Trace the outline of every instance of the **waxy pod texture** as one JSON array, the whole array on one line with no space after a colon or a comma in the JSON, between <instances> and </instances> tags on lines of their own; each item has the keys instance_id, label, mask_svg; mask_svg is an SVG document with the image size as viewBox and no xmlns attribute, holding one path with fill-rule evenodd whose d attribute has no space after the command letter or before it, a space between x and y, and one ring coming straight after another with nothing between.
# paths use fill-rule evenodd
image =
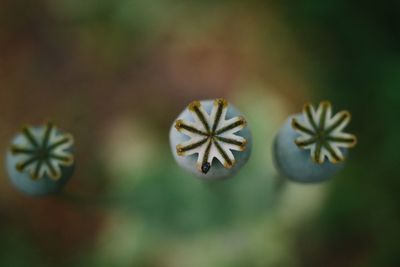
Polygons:
<instances>
[{"instance_id":1,"label":"waxy pod texture","mask_svg":"<svg viewBox=\"0 0 400 267\"><path fill-rule=\"evenodd\" d=\"M58 192L62 189L73 173L74 167L74 157L73 153L74 147L74 140L71 134L65 133L57 128L54 124L48 123L47 125L41 126L29 126L23 127L22 131L15 136L11 143L6 155L6 169L11 182L17 189L28 195L35 196L42 196Z\"/></svg>"},{"instance_id":2,"label":"waxy pod texture","mask_svg":"<svg viewBox=\"0 0 400 267\"><path fill-rule=\"evenodd\" d=\"M173 155L177 163L183 168L193 174L201 178L209 180L231 177L246 163L250 156L252 144L252 137L245 118L242 113L224 99L217 99L213 100L192 101L177 118L174 122L170 130L170 142Z\"/></svg>"},{"instance_id":3,"label":"waxy pod texture","mask_svg":"<svg viewBox=\"0 0 400 267\"><path fill-rule=\"evenodd\" d=\"M275 138L273 153L275 164L279 172L284 176L292 180L300 182L317 182L326 180L330 178L343 168L346 154L348 154L348 149L355 146L357 142L356 136L343 132L344 128L349 124L351 117L349 111L342 111L332 116L332 107L329 101L322 101L316 110L311 104L306 104L303 109L303 113L290 116L286 121Z\"/></svg>"}]
</instances>

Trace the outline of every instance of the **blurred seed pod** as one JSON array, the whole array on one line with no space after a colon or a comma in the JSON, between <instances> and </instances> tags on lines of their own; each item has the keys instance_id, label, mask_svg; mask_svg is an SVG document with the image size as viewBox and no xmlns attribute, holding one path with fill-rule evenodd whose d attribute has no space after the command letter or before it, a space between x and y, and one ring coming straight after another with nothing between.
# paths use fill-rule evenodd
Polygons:
<instances>
[{"instance_id":1,"label":"blurred seed pod","mask_svg":"<svg viewBox=\"0 0 400 267\"><path fill-rule=\"evenodd\" d=\"M317 182L327 180L336 174L344 165L345 157L348 153L348 149L356 145L357 140L354 135L343 132L344 128L349 124L352 115L347 111L342 111L332 116L332 107L329 101L322 101L316 110L310 103L305 105L302 113L293 115L288 118L280 130L275 138L273 150L273 155L276 167L282 175L292 180L300 182Z\"/></svg>"},{"instance_id":2,"label":"blurred seed pod","mask_svg":"<svg viewBox=\"0 0 400 267\"><path fill-rule=\"evenodd\" d=\"M15 136L11 143L11 145L7 152L6 159L6 169L11 182L18 189L28 195L35 196L39 196L46 195L58 192L62 189L73 173L74 167L74 141L73 136L60 130L51 123L41 126L29 126L23 127L22 131Z\"/></svg>"},{"instance_id":3,"label":"blurred seed pod","mask_svg":"<svg viewBox=\"0 0 400 267\"><path fill-rule=\"evenodd\" d=\"M178 164L183 168L201 178L208 179L215 179L231 177L246 163L250 156L252 144L252 137L246 121L244 117L235 107L231 105L224 99L217 99L213 100L194 101L177 117L172 126L170 132L170 143L173 155Z\"/></svg>"}]
</instances>

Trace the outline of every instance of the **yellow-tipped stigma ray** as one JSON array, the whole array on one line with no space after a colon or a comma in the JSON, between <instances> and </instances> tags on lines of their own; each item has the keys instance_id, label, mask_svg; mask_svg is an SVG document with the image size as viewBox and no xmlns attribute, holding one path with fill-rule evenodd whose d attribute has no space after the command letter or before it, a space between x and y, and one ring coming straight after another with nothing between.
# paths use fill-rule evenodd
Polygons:
<instances>
[{"instance_id":1,"label":"yellow-tipped stigma ray","mask_svg":"<svg viewBox=\"0 0 400 267\"><path fill-rule=\"evenodd\" d=\"M70 166L74 163L74 158L71 151L74 141L72 135L68 134L60 133L52 123L48 123L45 127L36 128L27 126L23 127L21 136L24 140L24 143L20 145L13 144L10 149L12 154L18 157L19 161L15 167L20 172L25 171L29 173L32 179L39 179L46 176L55 181L61 178L62 174L61 166Z\"/></svg>"},{"instance_id":2,"label":"yellow-tipped stigma ray","mask_svg":"<svg viewBox=\"0 0 400 267\"><path fill-rule=\"evenodd\" d=\"M332 115L332 107L329 101L322 101L316 110L314 108L310 103L305 104L303 111L303 121L301 122L295 118L292 121L292 126L300 135L295 141L296 145L301 148L310 150L311 157L317 164L323 164L326 158L333 163L338 163L344 161L344 156L340 148L350 148L355 146L357 142L356 136L343 132L344 128L349 124L351 117L350 113L347 111L342 111L333 116Z\"/></svg>"},{"instance_id":3,"label":"yellow-tipped stigma ray","mask_svg":"<svg viewBox=\"0 0 400 267\"><path fill-rule=\"evenodd\" d=\"M182 133L190 137L190 140L176 146L176 151L179 156L186 156L198 154L197 167L202 173L206 174L210 169L214 158L217 158L225 168L230 168L234 166L235 162L234 156L231 150L242 151L246 150L246 139L235 134L246 126L246 122L244 118L240 117L235 117L230 119L226 119L228 107L228 102L224 99L215 99L210 115L205 111L199 101L195 101L189 104L188 109L191 112L194 122L186 121L179 119L175 122L175 128Z\"/></svg>"}]
</instances>

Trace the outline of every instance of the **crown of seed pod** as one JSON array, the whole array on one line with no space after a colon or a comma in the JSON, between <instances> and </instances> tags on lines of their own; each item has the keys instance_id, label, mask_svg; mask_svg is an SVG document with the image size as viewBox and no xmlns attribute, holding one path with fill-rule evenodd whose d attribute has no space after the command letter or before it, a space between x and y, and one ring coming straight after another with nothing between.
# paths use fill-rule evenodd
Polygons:
<instances>
[{"instance_id":1,"label":"crown of seed pod","mask_svg":"<svg viewBox=\"0 0 400 267\"><path fill-rule=\"evenodd\" d=\"M251 135L247 125L246 121L241 113L224 99L214 99L216 100L193 101L178 117L173 124L170 131L170 141L173 154L178 164L187 170L203 178L222 178L231 176L243 166L249 158L251 150Z\"/></svg>"},{"instance_id":2,"label":"crown of seed pod","mask_svg":"<svg viewBox=\"0 0 400 267\"><path fill-rule=\"evenodd\" d=\"M332 107L329 101L322 101L316 110L310 103L304 104L303 113L290 116L275 138L274 151L274 157L277 168L283 175L294 180L304 182L313 182L325 180L331 177L341 169L349 148L354 147L358 141L354 135L344 132L344 128L349 124L352 115L347 111L342 111L332 116Z\"/></svg>"},{"instance_id":3,"label":"crown of seed pod","mask_svg":"<svg viewBox=\"0 0 400 267\"><path fill-rule=\"evenodd\" d=\"M61 189L72 175L74 166L74 158L73 154L74 146L74 141L72 135L61 131L53 123L49 123L43 126L25 126L20 133L18 133L12 141L6 156L6 168L10 179L14 186L23 192L30 195L44 195L57 192Z\"/></svg>"}]
</instances>

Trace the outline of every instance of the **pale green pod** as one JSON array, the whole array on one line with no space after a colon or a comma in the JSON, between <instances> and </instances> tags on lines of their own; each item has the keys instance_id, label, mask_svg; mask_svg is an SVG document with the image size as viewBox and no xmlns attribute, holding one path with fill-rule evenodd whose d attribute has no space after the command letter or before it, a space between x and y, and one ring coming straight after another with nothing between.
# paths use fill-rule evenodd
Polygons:
<instances>
[{"instance_id":1,"label":"pale green pod","mask_svg":"<svg viewBox=\"0 0 400 267\"><path fill-rule=\"evenodd\" d=\"M336 174L343 166L348 149L356 145L357 141L356 136L343 131L350 121L352 115L347 111L342 111L332 116L332 109L331 104L327 101L322 101L316 110L311 104L306 104L303 109L303 113L290 116L278 133L275 139L273 156L278 171L284 176L292 180L302 182L315 182L327 180Z\"/></svg>"},{"instance_id":2,"label":"pale green pod","mask_svg":"<svg viewBox=\"0 0 400 267\"><path fill-rule=\"evenodd\" d=\"M246 163L249 158L251 153L252 139L251 134L244 116L235 107L231 105L224 99L214 99L216 100L193 101L178 117L174 122L170 131L170 142L173 155L178 164L183 168L201 178L208 179L215 179L231 177Z\"/></svg>"},{"instance_id":3,"label":"pale green pod","mask_svg":"<svg viewBox=\"0 0 400 267\"><path fill-rule=\"evenodd\" d=\"M11 182L17 189L29 195L38 196L59 192L72 175L74 168L74 140L71 134L65 133L57 128L51 122L43 126L25 126L20 133L18 133L12 141L11 145L7 152L6 159L6 169Z\"/></svg>"}]
</instances>

